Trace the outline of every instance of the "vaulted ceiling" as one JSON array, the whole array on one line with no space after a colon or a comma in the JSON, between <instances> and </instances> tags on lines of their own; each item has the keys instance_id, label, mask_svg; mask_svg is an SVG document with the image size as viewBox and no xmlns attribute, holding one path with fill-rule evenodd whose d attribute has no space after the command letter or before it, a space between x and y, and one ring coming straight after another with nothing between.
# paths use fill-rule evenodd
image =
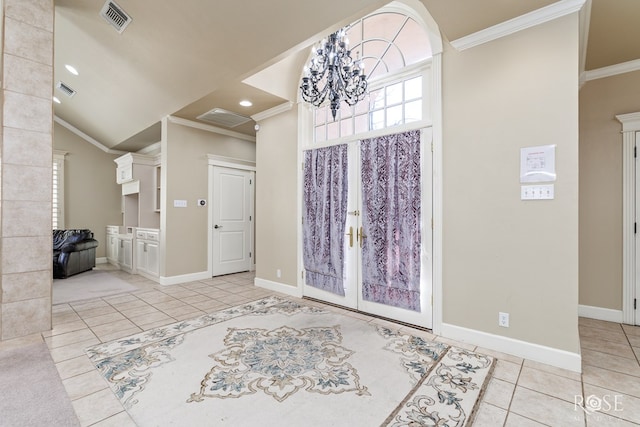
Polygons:
<instances>
[{"instance_id":1,"label":"vaulted ceiling","mask_svg":"<svg viewBox=\"0 0 640 427\"><path fill-rule=\"evenodd\" d=\"M215 107L249 116L295 99L299 72L291 74L291 70L300 70L308 54L308 47L328 32L384 5L385 0L326 0L319 2L280 0L257 1L217 0L184 0L177 2L150 0L116 0L117 4L132 18L124 32L119 33L99 16L105 0L56 0L54 83L61 81L77 92L71 99L55 88L54 94L62 101L53 108L58 121L108 149L136 151L160 140L160 118L171 115L191 120ZM584 12L588 26L585 71L594 70L640 59L640 0L587 0ZM575 3L581 0L482 0L421 0L439 26L441 32L447 40L454 41L556 3ZM279 67L290 83L276 87L262 71L269 67ZM227 129L254 136L253 122ZM73 76L65 68L66 64L74 65L79 74ZM250 99L254 106L242 107L237 103L243 99Z\"/></svg>"}]
</instances>

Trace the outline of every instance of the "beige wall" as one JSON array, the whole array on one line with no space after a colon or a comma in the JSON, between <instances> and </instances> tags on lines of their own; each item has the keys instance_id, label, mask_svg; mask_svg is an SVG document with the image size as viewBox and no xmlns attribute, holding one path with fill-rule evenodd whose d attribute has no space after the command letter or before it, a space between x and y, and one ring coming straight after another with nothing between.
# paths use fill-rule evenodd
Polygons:
<instances>
[{"instance_id":1,"label":"beige wall","mask_svg":"<svg viewBox=\"0 0 640 427\"><path fill-rule=\"evenodd\" d=\"M119 155L108 154L56 123L54 127L54 149L66 151L65 162L64 190L65 202L65 228L84 228L92 230L99 243L96 253L96 257L106 257L106 225L122 225L121 202L121 186L116 183L116 165L113 160Z\"/></svg>"},{"instance_id":2,"label":"beige wall","mask_svg":"<svg viewBox=\"0 0 640 427\"><path fill-rule=\"evenodd\" d=\"M54 6L52 0L0 0L0 15L1 83L2 87L0 116L2 128L1 136L0 177L1 213L0 264L0 341L42 332L51 329L52 251L51 221L52 177L52 124L53 36Z\"/></svg>"},{"instance_id":3,"label":"beige wall","mask_svg":"<svg viewBox=\"0 0 640 427\"><path fill-rule=\"evenodd\" d=\"M443 60L444 215L443 234L443 319L445 323L576 353L579 349L577 325L578 286L578 20L575 14L459 53L447 45ZM297 284L296 259L297 202L296 113L292 111L261 122L257 143L258 190L257 203L258 253L257 277L289 285ZM519 177L520 148L556 143L556 199L551 201L521 201ZM510 329L497 327L499 311L511 313ZM282 269L283 278L276 278L276 269Z\"/></svg>"},{"instance_id":4,"label":"beige wall","mask_svg":"<svg viewBox=\"0 0 640 427\"><path fill-rule=\"evenodd\" d=\"M448 46L443 59L444 144L443 315L446 323L577 353L579 349L577 328L578 280L578 17L574 14L459 53ZM555 199L550 201L521 201L519 178L520 147L556 144L556 168ZM510 313L510 328L500 328L497 324L499 311Z\"/></svg>"},{"instance_id":5,"label":"beige wall","mask_svg":"<svg viewBox=\"0 0 640 427\"><path fill-rule=\"evenodd\" d=\"M255 142L248 141L166 121L166 131L163 136L162 147L162 173L166 183L163 189L165 204L162 208L161 217L161 228L168 243L161 255L160 275L164 277L176 276L207 271L208 267L207 251L208 227L207 208L197 207L197 199L208 199L208 163L207 154L212 154L246 160L255 161ZM173 208L173 200L187 200L188 208Z\"/></svg>"},{"instance_id":6,"label":"beige wall","mask_svg":"<svg viewBox=\"0 0 640 427\"><path fill-rule=\"evenodd\" d=\"M621 123L614 118L617 114L640 112L640 100L636 88L640 87L640 72L635 72L587 82L580 91L580 288L579 301L581 305L592 306L618 310L622 309L622 147Z\"/></svg>"},{"instance_id":7,"label":"beige wall","mask_svg":"<svg viewBox=\"0 0 640 427\"><path fill-rule=\"evenodd\" d=\"M257 135L256 151L257 163L256 226L257 231L256 244L257 263L255 277L288 285L296 286L299 275L297 271L297 225L300 221L297 217L297 173L298 169L297 148L298 117L296 107L290 111L273 117L260 122L260 129ZM277 279L276 270L281 269L282 277Z\"/></svg>"}]
</instances>

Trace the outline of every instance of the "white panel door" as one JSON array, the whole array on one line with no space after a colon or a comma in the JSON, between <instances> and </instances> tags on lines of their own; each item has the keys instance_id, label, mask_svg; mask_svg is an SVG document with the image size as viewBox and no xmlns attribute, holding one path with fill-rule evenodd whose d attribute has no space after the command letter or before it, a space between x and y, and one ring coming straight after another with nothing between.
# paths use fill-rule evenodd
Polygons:
<instances>
[{"instance_id":1,"label":"white panel door","mask_svg":"<svg viewBox=\"0 0 640 427\"><path fill-rule=\"evenodd\" d=\"M243 170L213 166L213 179L212 222L213 226L212 235L212 276L251 270L252 256L251 250L252 234L251 189L253 172Z\"/></svg>"}]
</instances>

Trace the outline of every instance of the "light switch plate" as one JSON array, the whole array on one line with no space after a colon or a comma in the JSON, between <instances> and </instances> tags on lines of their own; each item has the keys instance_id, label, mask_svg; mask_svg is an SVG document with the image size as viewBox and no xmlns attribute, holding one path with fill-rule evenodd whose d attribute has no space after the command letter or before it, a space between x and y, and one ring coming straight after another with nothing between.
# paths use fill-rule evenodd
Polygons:
<instances>
[{"instance_id":1,"label":"light switch plate","mask_svg":"<svg viewBox=\"0 0 640 427\"><path fill-rule=\"evenodd\" d=\"M544 185L521 185L521 200L549 200L554 199L554 184L548 184Z\"/></svg>"},{"instance_id":2,"label":"light switch plate","mask_svg":"<svg viewBox=\"0 0 640 427\"><path fill-rule=\"evenodd\" d=\"M181 207L186 208L187 206L187 200L174 200L174 207Z\"/></svg>"}]
</instances>

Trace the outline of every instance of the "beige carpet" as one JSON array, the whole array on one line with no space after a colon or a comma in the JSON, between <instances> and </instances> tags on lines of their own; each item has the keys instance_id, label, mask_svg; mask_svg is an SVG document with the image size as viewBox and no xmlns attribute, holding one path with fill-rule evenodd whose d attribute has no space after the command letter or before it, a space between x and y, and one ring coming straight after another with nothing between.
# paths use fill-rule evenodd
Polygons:
<instances>
[{"instance_id":1,"label":"beige carpet","mask_svg":"<svg viewBox=\"0 0 640 427\"><path fill-rule=\"evenodd\" d=\"M94 270L90 270L70 277L66 279L53 279L53 304L67 303L135 291L137 287L126 282L104 271Z\"/></svg>"},{"instance_id":2,"label":"beige carpet","mask_svg":"<svg viewBox=\"0 0 640 427\"><path fill-rule=\"evenodd\" d=\"M193 426L216 425L243 426L269 425L288 426L409 426L430 425L468 426L473 418L478 401L491 375L494 358L407 334L404 329L380 325L360 317L349 316L335 310L277 297L270 297L262 300L158 328L86 349L87 354L138 426L188 425Z\"/></svg>"},{"instance_id":3,"label":"beige carpet","mask_svg":"<svg viewBox=\"0 0 640 427\"><path fill-rule=\"evenodd\" d=\"M0 351L0 427L54 426L59 427L74 427L80 425L70 401L45 343L29 345L15 349Z\"/></svg>"}]
</instances>

